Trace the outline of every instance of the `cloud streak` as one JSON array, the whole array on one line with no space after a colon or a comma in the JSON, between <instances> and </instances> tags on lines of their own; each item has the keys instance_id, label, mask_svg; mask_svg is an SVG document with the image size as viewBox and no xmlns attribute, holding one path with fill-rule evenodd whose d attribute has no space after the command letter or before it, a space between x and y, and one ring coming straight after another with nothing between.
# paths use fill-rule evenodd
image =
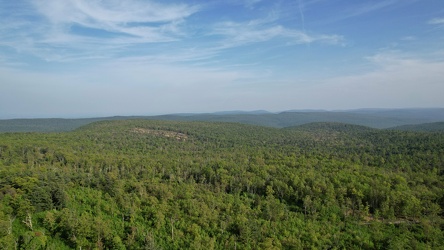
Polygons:
<instances>
[{"instance_id":1,"label":"cloud streak","mask_svg":"<svg viewBox=\"0 0 444 250\"><path fill-rule=\"evenodd\" d=\"M338 8L338 12L333 19L328 22L340 21L352 18L358 18L362 16L369 15L376 12L408 5L413 4L419 0L383 0L381 1L358 1L348 2L349 6L346 8ZM313 5L314 4L319 1L314 1ZM309 5L310 3L306 4Z\"/></svg>"},{"instance_id":2,"label":"cloud streak","mask_svg":"<svg viewBox=\"0 0 444 250\"><path fill-rule=\"evenodd\" d=\"M181 4L165 5L152 2L147 2L132 0L123 2L115 0L104 1L92 0L88 1L82 0L69 0L62 2L55 0L34 0L34 4L39 12L50 21L54 25L70 25L75 24L90 28L106 30L107 31L125 34L138 37L147 38L150 34L149 29L158 28L159 31L171 31L171 28L165 28L165 24L174 26L177 22L186 18L198 11L198 7Z\"/></svg>"},{"instance_id":3,"label":"cloud streak","mask_svg":"<svg viewBox=\"0 0 444 250\"><path fill-rule=\"evenodd\" d=\"M427 23L431 24L435 24L433 25L440 24L444 24L444 18L436 18L429 20L429 22Z\"/></svg>"},{"instance_id":4,"label":"cloud streak","mask_svg":"<svg viewBox=\"0 0 444 250\"><path fill-rule=\"evenodd\" d=\"M8 4L4 12L9 14L5 17L7 25L1 26L0 45L8 46L18 51L25 51L47 60L62 60L66 58L99 58L105 55L111 56L122 48L142 44L167 42L176 41L188 35L182 26L185 19L199 11L199 6L180 4L162 4L149 1L130 0L125 2L113 0L107 1L87 0L69 0L61 2L56 0L29 0L32 4L22 9L21 5ZM25 17L31 17L26 21Z\"/></svg>"},{"instance_id":5,"label":"cloud streak","mask_svg":"<svg viewBox=\"0 0 444 250\"><path fill-rule=\"evenodd\" d=\"M285 39L285 44L307 44L315 42L321 42L333 44L341 44L345 39L339 35L310 35L302 31L293 29L289 29L275 23L262 20L253 20L246 22L225 22L216 24L211 34L221 36L224 38L223 47L228 48L240 46L253 43L264 42L274 39L281 38Z\"/></svg>"},{"instance_id":6,"label":"cloud streak","mask_svg":"<svg viewBox=\"0 0 444 250\"><path fill-rule=\"evenodd\" d=\"M245 6L249 8L253 8L256 4L260 3L262 0L245 0Z\"/></svg>"},{"instance_id":7,"label":"cloud streak","mask_svg":"<svg viewBox=\"0 0 444 250\"><path fill-rule=\"evenodd\" d=\"M69 0L61 2L57 0L29 0L32 4L23 9L18 5L10 4L3 9L5 13L16 13L7 15L7 24L0 27L0 45L7 46L21 53L27 53L51 62L72 62L78 60L100 60L122 57L134 57L126 52L131 51L142 56L137 52L142 50L146 58L161 58L174 61L174 57L168 52L172 50L177 56L176 62L198 60L202 60L202 55L207 58L219 55L226 49L279 39L282 45L294 45L318 42L332 44L343 44L343 36L311 33L289 28L279 24L279 16L273 11L265 17L242 22L228 21L208 24L203 24L198 28L206 38L212 37L214 40L198 42L190 46L182 45L178 48L172 46L166 47L161 44L181 42L192 38L193 31L187 24L187 19L196 14L206 10L202 6L182 4L164 4L151 1L131 0L123 2L116 0L105 1L93 0ZM39 21L26 21L22 16L27 16ZM196 56L190 55L190 51L196 51L196 47L200 47ZM259 4L259 0L245 2L250 5ZM147 50L147 44L151 44Z\"/></svg>"}]
</instances>

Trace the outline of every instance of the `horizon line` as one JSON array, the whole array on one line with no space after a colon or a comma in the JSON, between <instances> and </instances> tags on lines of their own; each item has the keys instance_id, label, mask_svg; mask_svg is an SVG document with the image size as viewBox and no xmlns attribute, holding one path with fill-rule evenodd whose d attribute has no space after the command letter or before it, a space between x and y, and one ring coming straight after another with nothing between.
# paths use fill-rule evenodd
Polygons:
<instances>
[{"instance_id":1,"label":"horizon line","mask_svg":"<svg viewBox=\"0 0 444 250\"><path fill-rule=\"evenodd\" d=\"M61 115L49 116L41 115L17 116L12 114L8 115L0 116L0 120L22 120L55 119L63 119L67 120L74 119L89 119L102 118L125 117L154 117L158 116L179 115L226 115L249 114L253 115L256 114L278 114L288 112L341 112L364 111L378 111L401 110L414 110L437 109L444 109L444 107L408 107L406 108L361 108L339 109L318 109L314 108L310 109L292 109L276 111L271 111L263 109L249 110L226 110L207 112L178 112L164 113L130 114L108 114L86 115Z\"/></svg>"}]
</instances>

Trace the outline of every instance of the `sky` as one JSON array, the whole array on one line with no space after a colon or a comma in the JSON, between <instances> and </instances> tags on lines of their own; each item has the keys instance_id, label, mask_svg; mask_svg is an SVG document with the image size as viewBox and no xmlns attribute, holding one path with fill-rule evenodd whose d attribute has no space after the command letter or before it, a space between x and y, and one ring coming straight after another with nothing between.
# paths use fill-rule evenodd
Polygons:
<instances>
[{"instance_id":1,"label":"sky","mask_svg":"<svg viewBox=\"0 0 444 250\"><path fill-rule=\"evenodd\" d=\"M149 115L173 113L198 113L237 110L258 110L279 111L299 109L316 109L399 108L444 107L444 0L246 0L162 0L0 0L0 119L62 117L66 118L123 115Z\"/></svg>"}]
</instances>

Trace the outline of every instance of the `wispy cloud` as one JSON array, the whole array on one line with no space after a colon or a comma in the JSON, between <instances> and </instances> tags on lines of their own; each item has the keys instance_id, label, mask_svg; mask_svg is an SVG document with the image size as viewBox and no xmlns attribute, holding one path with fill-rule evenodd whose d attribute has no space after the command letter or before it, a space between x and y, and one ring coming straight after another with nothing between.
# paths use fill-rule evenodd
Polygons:
<instances>
[{"instance_id":1,"label":"wispy cloud","mask_svg":"<svg viewBox=\"0 0 444 250\"><path fill-rule=\"evenodd\" d=\"M437 25L444 25L444 18L435 18L430 20L429 19L428 24Z\"/></svg>"},{"instance_id":2,"label":"wispy cloud","mask_svg":"<svg viewBox=\"0 0 444 250\"><path fill-rule=\"evenodd\" d=\"M371 12L379 10L395 4L399 1L396 0L384 0L386 1L381 1L368 3L364 3L359 5L354 8L348 10L348 14L347 17L350 17L362 15Z\"/></svg>"},{"instance_id":3,"label":"wispy cloud","mask_svg":"<svg viewBox=\"0 0 444 250\"><path fill-rule=\"evenodd\" d=\"M281 25L259 19L246 22L225 22L216 24L211 34L222 36L224 39L223 46L227 48L245 45L248 44L268 41L277 38L285 38L285 44L306 44L316 42L322 42L334 44L340 44L345 39L339 35L311 35L302 31L287 28Z\"/></svg>"},{"instance_id":4,"label":"wispy cloud","mask_svg":"<svg viewBox=\"0 0 444 250\"><path fill-rule=\"evenodd\" d=\"M375 12L393 8L391 9L407 5L412 4L419 0L383 0L381 1L359 1L347 2L349 7L338 10L339 12L335 14L335 18L332 19L335 21L343 20L353 18L369 14Z\"/></svg>"},{"instance_id":5,"label":"wispy cloud","mask_svg":"<svg viewBox=\"0 0 444 250\"><path fill-rule=\"evenodd\" d=\"M116 0L104 1L68 0L63 2L55 0L30 0L26 8L22 8L23 3L9 4L5 7L2 19L5 24L0 27L0 45L11 47L18 51L25 51L48 60L54 60L77 57L83 57L90 58L117 53L122 47L148 43L171 42L185 37L187 34L183 26L185 19L199 11L199 7L195 5L177 4L166 4L149 1L131 0L122 2Z\"/></svg>"},{"instance_id":6,"label":"wispy cloud","mask_svg":"<svg viewBox=\"0 0 444 250\"><path fill-rule=\"evenodd\" d=\"M417 39L415 36L406 36L404 37L403 37L399 40L406 41L413 41Z\"/></svg>"},{"instance_id":7,"label":"wispy cloud","mask_svg":"<svg viewBox=\"0 0 444 250\"><path fill-rule=\"evenodd\" d=\"M126 34L138 37L149 37L150 33L145 31L155 28L160 28L159 31L171 30L168 26L171 26L196 12L199 7L180 4L169 5L133 0L124 2L115 0L103 1L70 0L62 2L55 0L34 0L34 4L40 13L50 20L53 25L71 25L76 24L85 27ZM165 30L165 23L167 27Z\"/></svg>"},{"instance_id":8,"label":"wispy cloud","mask_svg":"<svg viewBox=\"0 0 444 250\"><path fill-rule=\"evenodd\" d=\"M304 8L304 4L302 0L299 0L298 3L298 8L300 16L303 29L304 33L305 31L305 21Z\"/></svg>"},{"instance_id":9,"label":"wispy cloud","mask_svg":"<svg viewBox=\"0 0 444 250\"><path fill-rule=\"evenodd\" d=\"M188 19L193 15L199 14L207 9L208 5L193 5L177 3L176 4L151 1L133 0L124 1L114 0L105 1L95 0L68 0L61 2L57 0L29 0L25 2L8 2L0 12L0 21L4 21L0 28L0 46L7 46L20 53L29 54L47 61L70 62L79 60L106 59L113 59L121 56L130 57L136 55L142 59L180 62L206 59L219 55L224 49L280 39L282 46L314 43L343 44L344 37L334 34L321 34L287 27L281 22L278 11L274 8L263 16L247 21L229 21L203 24L195 23L188 25ZM244 4L250 6L259 4L262 0L245 0ZM197 30L204 36L203 40L197 40L192 36ZM162 46L172 42L181 42L179 46ZM192 40L189 44L183 41Z\"/></svg>"},{"instance_id":10,"label":"wispy cloud","mask_svg":"<svg viewBox=\"0 0 444 250\"><path fill-rule=\"evenodd\" d=\"M263 0L245 0L245 6L249 8L255 7L254 6L262 1Z\"/></svg>"}]
</instances>

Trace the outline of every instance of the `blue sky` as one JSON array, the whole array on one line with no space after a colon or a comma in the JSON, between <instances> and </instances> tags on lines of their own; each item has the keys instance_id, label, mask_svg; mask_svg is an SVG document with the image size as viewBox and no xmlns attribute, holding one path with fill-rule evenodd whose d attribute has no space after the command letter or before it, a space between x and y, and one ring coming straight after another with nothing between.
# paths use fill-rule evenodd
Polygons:
<instances>
[{"instance_id":1,"label":"blue sky","mask_svg":"<svg viewBox=\"0 0 444 250\"><path fill-rule=\"evenodd\" d=\"M0 0L0 119L22 117L83 117L117 115L144 115L187 112L210 112L228 110L259 110L280 111L292 109L328 109L431 107L444 107L444 0L274 0L176 1L124 0Z\"/></svg>"}]
</instances>

